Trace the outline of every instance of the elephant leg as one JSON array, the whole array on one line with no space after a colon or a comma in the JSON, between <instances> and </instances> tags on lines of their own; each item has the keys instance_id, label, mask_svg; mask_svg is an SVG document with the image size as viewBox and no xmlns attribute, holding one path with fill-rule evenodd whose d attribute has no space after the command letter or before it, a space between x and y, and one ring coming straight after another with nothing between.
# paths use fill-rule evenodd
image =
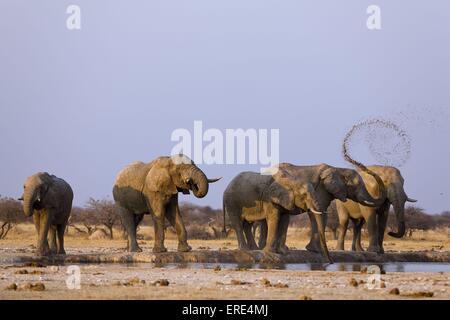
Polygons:
<instances>
[{"instance_id":1,"label":"elephant leg","mask_svg":"<svg viewBox=\"0 0 450 320\"><path fill-rule=\"evenodd\" d=\"M39 236L40 228L40 214L36 212L33 215L33 219L37 235Z\"/></svg>"},{"instance_id":2,"label":"elephant leg","mask_svg":"<svg viewBox=\"0 0 450 320\"><path fill-rule=\"evenodd\" d=\"M66 223L62 223L62 224L57 225L57 241L58 239L57 246L57 253L60 254L66 254L64 247L64 236L66 228Z\"/></svg>"},{"instance_id":3,"label":"elephant leg","mask_svg":"<svg viewBox=\"0 0 450 320\"><path fill-rule=\"evenodd\" d=\"M243 221L237 218L233 219L231 219L231 225L232 227L235 231L238 243L238 246L239 250L249 250L244 234Z\"/></svg>"},{"instance_id":4,"label":"elephant leg","mask_svg":"<svg viewBox=\"0 0 450 320\"><path fill-rule=\"evenodd\" d=\"M122 220L122 223L127 232L128 239L127 250L130 252L142 252L142 249L138 246L136 234L136 229L137 229L135 221L134 213L133 213L122 207L118 207L118 212Z\"/></svg>"},{"instance_id":5,"label":"elephant leg","mask_svg":"<svg viewBox=\"0 0 450 320\"><path fill-rule=\"evenodd\" d=\"M337 248L335 249L340 250L345 250L345 244L344 246L345 240L345 238L348 226L349 221L348 216L346 217L341 219L340 217L339 221L338 232Z\"/></svg>"},{"instance_id":6,"label":"elephant leg","mask_svg":"<svg viewBox=\"0 0 450 320\"><path fill-rule=\"evenodd\" d=\"M48 234L49 244L50 253L52 254L56 254L57 252L57 248L56 233L57 235L56 225L50 225Z\"/></svg>"},{"instance_id":7,"label":"elephant leg","mask_svg":"<svg viewBox=\"0 0 450 320\"><path fill-rule=\"evenodd\" d=\"M266 220L262 220L261 222L260 220L260 234L258 242L258 246L260 250L263 250L265 248L267 241L268 228Z\"/></svg>"},{"instance_id":8,"label":"elephant leg","mask_svg":"<svg viewBox=\"0 0 450 320\"><path fill-rule=\"evenodd\" d=\"M309 220L310 218L311 227L311 231L310 242L306 245L306 249L311 252L319 253L322 252L320 237L317 222L317 220L315 216L312 212L308 212ZM325 213L319 216L321 216L322 222L321 220L322 225L326 226L327 221Z\"/></svg>"},{"instance_id":9,"label":"elephant leg","mask_svg":"<svg viewBox=\"0 0 450 320\"><path fill-rule=\"evenodd\" d=\"M264 249L265 252L276 253L277 251L277 243L278 229L280 217L279 211L275 209L270 211L267 215L268 235L267 239L267 243Z\"/></svg>"},{"instance_id":10,"label":"elephant leg","mask_svg":"<svg viewBox=\"0 0 450 320\"><path fill-rule=\"evenodd\" d=\"M49 247L47 239L49 229L50 225L49 212L46 210L41 210L40 214L39 225L39 231L37 247L37 255L44 256L48 255L49 253Z\"/></svg>"},{"instance_id":11,"label":"elephant leg","mask_svg":"<svg viewBox=\"0 0 450 320\"><path fill-rule=\"evenodd\" d=\"M375 212L374 212L368 216L367 221L367 226L369 234L369 244L368 251L370 252L374 252L379 253L380 251L378 236L377 216Z\"/></svg>"},{"instance_id":12,"label":"elephant leg","mask_svg":"<svg viewBox=\"0 0 450 320\"><path fill-rule=\"evenodd\" d=\"M327 224L323 224L323 221L327 222L326 221L326 217L325 219L323 218L324 214L314 214L316 221L319 235L320 239L321 250L323 255L327 260L329 263L333 263L331 257L330 257L328 248L326 243L325 230L325 225Z\"/></svg>"},{"instance_id":13,"label":"elephant leg","mask_svg":"<svg viewBox=\"0 0 450 320\"><path fill-rule=\"evenodd\" d=\"M163 203L158 203L152 206L154 214L153 218L154 222L155 237L155 241L153 251L155 253L168 252L164 245L165 235L165 217L166 209Z\"/></svg>"},{"instance_id":14,"label":"elephant leg","mask_svg":"<svg viewBox=\"0 0 450 320\"><path fill-rule=\"evenodd\" d=\"M386 210L381 212L377 215L378 217L378 240L380 253L384 253L383 243L387 222L389 211L390 210Z\"/></svg>"},{"instance_id":15,"label":"elephant leg","mask_svg":"<svg viewBox=\"0 0 450 320\"><path fill-rule=\"evenodd\" d=\"M258 247L255 241L252 231L252 224L246 221L244 221L243 224L243 228L246 239L247 244L249 249L252 250L258 250Z\"/></svg>"},{"instance_id":16,"label":"elephant leg","mask_svg":"<svg viewBox=\"0 0 450 320\"><path fill-rule=\"evenodd\" d=\"M364 220L362 219L354 219L352 220L353 224L353 235L352 250L358 252L362 252L365 250L362 248L361 241L361 230L364 223Z\"/></svg>"},{"instance_id":17,"label":"elephant leg","mask_svg":"<svg viewBox=\"0 0 450 320\"><path fill-rule=\"evenodd\" d=\"M288 246L286 244L287 233L289 225L290 219L290 218L289 214L281 214L279 222L278 230L277 251L283 254L287 254L289 250Z\"/></svg>"},{"instance_id":18,"label":"elephant leg","mask_svg":"<svg viewBox=\"0 0 450 320\"><path fill-rule=\"evenodd\" d=\"M186 229L181 216L179 209L177 198L174 198L171 202L166 213L166 217L171 225L176 231L178 239L178 252L187 252L193 249L188 245L187 238L187 234Z\"/></svg>"}]
</instances>

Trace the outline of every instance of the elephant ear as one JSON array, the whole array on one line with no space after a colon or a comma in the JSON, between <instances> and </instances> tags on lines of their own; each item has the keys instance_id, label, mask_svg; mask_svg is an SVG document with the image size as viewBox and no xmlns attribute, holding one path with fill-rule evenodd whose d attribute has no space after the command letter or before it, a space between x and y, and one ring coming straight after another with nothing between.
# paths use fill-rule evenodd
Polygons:
<instances>
[{"instance_id":1,"label":"elephant ear","mask_svg":"<svg viewBox=\"0 0 450 320\"><path fill-rule=\"evenodd\" d=\"M320 173L320 178L326 190L330 193L336 198L344 202L347 200L347 187L338 171L334 168L328 168Z\"/></svg>"},{"instance_id":2,"label":"elephant ear","mask_svg":"<svg viewBox=\"0 0 450 320\"><path fill-rule=\"evenodd\" d=\"M178 192L175 184L173 183L172 178L168 171L169 169L155 163L149 171L146 177L145 186L146 190L153 192L157 192L170 195L177 194Z\"/></svg>"},{"instance_id":3,"label":"elephant ear","mask_svg":"<svg viewBox=\"0 0 450 320\"><path fill-rule=\"evenodd\" d=\"M270 200L274 203L280 206L289 211L293 210L295 208L294 203L294 193L289 189L279 184L278 182L274 181L268 188L266 192L269 196Z\"/></svg>"}]
</instances>

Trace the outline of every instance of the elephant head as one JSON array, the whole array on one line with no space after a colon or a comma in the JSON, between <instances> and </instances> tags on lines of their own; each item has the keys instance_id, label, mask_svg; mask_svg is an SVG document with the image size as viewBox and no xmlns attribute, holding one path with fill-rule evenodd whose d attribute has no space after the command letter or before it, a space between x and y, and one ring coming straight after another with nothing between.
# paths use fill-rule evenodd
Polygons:
<instances>
[{"instance_id":1,"label":"elephant head","mask_svg":"<svg viewBox=\"0 0 450 320\"><path fill-rule=\"evenodd\" d=\"M342 178L338 169L333 167L328 167L324 170L320 170L320 180L323 185L329 194L330 193L335 198L340 200L344 202L348 199L348 193L347 188L345 182Z\"/></svg>"},{"instance_id":2,"label":"elephant head","mask_svg":"<svg viewBox=\"0 0 450 320\"><path fill-rule=\"evenodd\" d=\"M36 174L28 177L24 185L24 189L22 197L18 200L23 200L23 208L24 212L27 217L31 216L33 213L33 209L40 209L45 207L47 201L46 196L51 186L53 180L51 175L46 172L40 172Z\"/></svg>"},{"instance_id":3,"label":"elephant head","mask_svg":"<svg viewBox=\"0 0 450 320\"><path fill-rule=\"evenodd\" d=\"M408 197L404 190L404 180L399 170L395 168L391 168L387 167L386 170L390 171L390 174L386 177L388 181L387 181L386 185L387 193L387 198L392 205L394 210L397 222L397 232L389 232L388 234L393 237L398 238L402 238L404 235L406 230L405 223L404 213L405 207L405 202L410 202L414 203L418 201Z\"/></svg>"},{"instance_id":4,"label":"elephant head","mask_svg":"<svg viewBox=\"0 0 450 320\"><path fill-rule=\"evenodd\" d=\"M343 168L338 168L339 171L344 181L347 190L348 198L356 202L366 206L373 207L377 207L382 205L385 200L383 197L375 198L372 197L367 189L363 179L359 173L356 170Z\"/></svg>"},{"instance_id":5,"label":"elephant head","mask_svg":"<svg viewBox=\"0 0 450 320\"><path fill-rule=\"evenodd\" d=\"M197 198L204 198L208 192L209 187L209 183L214 183L222 178L208 179L204 173L197 167L193 161L186 156L182 155L176 155L178 156L164 157L158 159L152 163L152 166L147 175L146 180L146 186L150 191L171 194L176 194L181 191L184 194L189 194L190 189Z\"/></svg>"}]
</instances>

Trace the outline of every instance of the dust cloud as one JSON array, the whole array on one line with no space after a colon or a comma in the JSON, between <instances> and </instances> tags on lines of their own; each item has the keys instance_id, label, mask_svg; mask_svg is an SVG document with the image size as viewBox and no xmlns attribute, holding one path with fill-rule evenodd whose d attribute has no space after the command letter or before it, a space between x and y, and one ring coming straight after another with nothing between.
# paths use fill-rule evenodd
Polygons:
<instances>
[{"instance_id":1,"label":"dust cloud","mask_svg":"<svg viewBox=\"0 0 450 320\"><path fill-rule=\"evenodd\" d=\"M350 146L360 139L368 148L372 156L378 164L390 166L401 167L409 160L411 152L411 140L409 135L396 124L391 121L380 119L369 119L354 125L350 131L346 135L343 142L343 151L344 159L354 165L359 167L364 166L350 155Z\"/></svg>"}]
</instances>

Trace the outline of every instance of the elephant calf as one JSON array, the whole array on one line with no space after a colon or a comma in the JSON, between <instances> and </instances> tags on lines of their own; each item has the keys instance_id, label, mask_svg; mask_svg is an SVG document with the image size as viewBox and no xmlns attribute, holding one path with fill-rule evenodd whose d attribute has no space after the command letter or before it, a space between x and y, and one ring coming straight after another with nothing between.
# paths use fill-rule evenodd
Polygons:
<instances>
[{"instance_id":1,"label":"elephant calf","mask_svg":"<svg viewBox=\"0 0 450 320\"><path fill-rule=\"evenodd\" d=\"M64 245L64 234L71 211L73 198L73 192L69 184L62 179L44 172L39 172L27 178L24 187L23 195L19 200L23 200L23 209L26 216L33 216L35 227L38 235L37 248L37 255L60 254L65 254ZM50 246L48 242L47 235L50 243Z\"/></svg>"}]
</instances>

